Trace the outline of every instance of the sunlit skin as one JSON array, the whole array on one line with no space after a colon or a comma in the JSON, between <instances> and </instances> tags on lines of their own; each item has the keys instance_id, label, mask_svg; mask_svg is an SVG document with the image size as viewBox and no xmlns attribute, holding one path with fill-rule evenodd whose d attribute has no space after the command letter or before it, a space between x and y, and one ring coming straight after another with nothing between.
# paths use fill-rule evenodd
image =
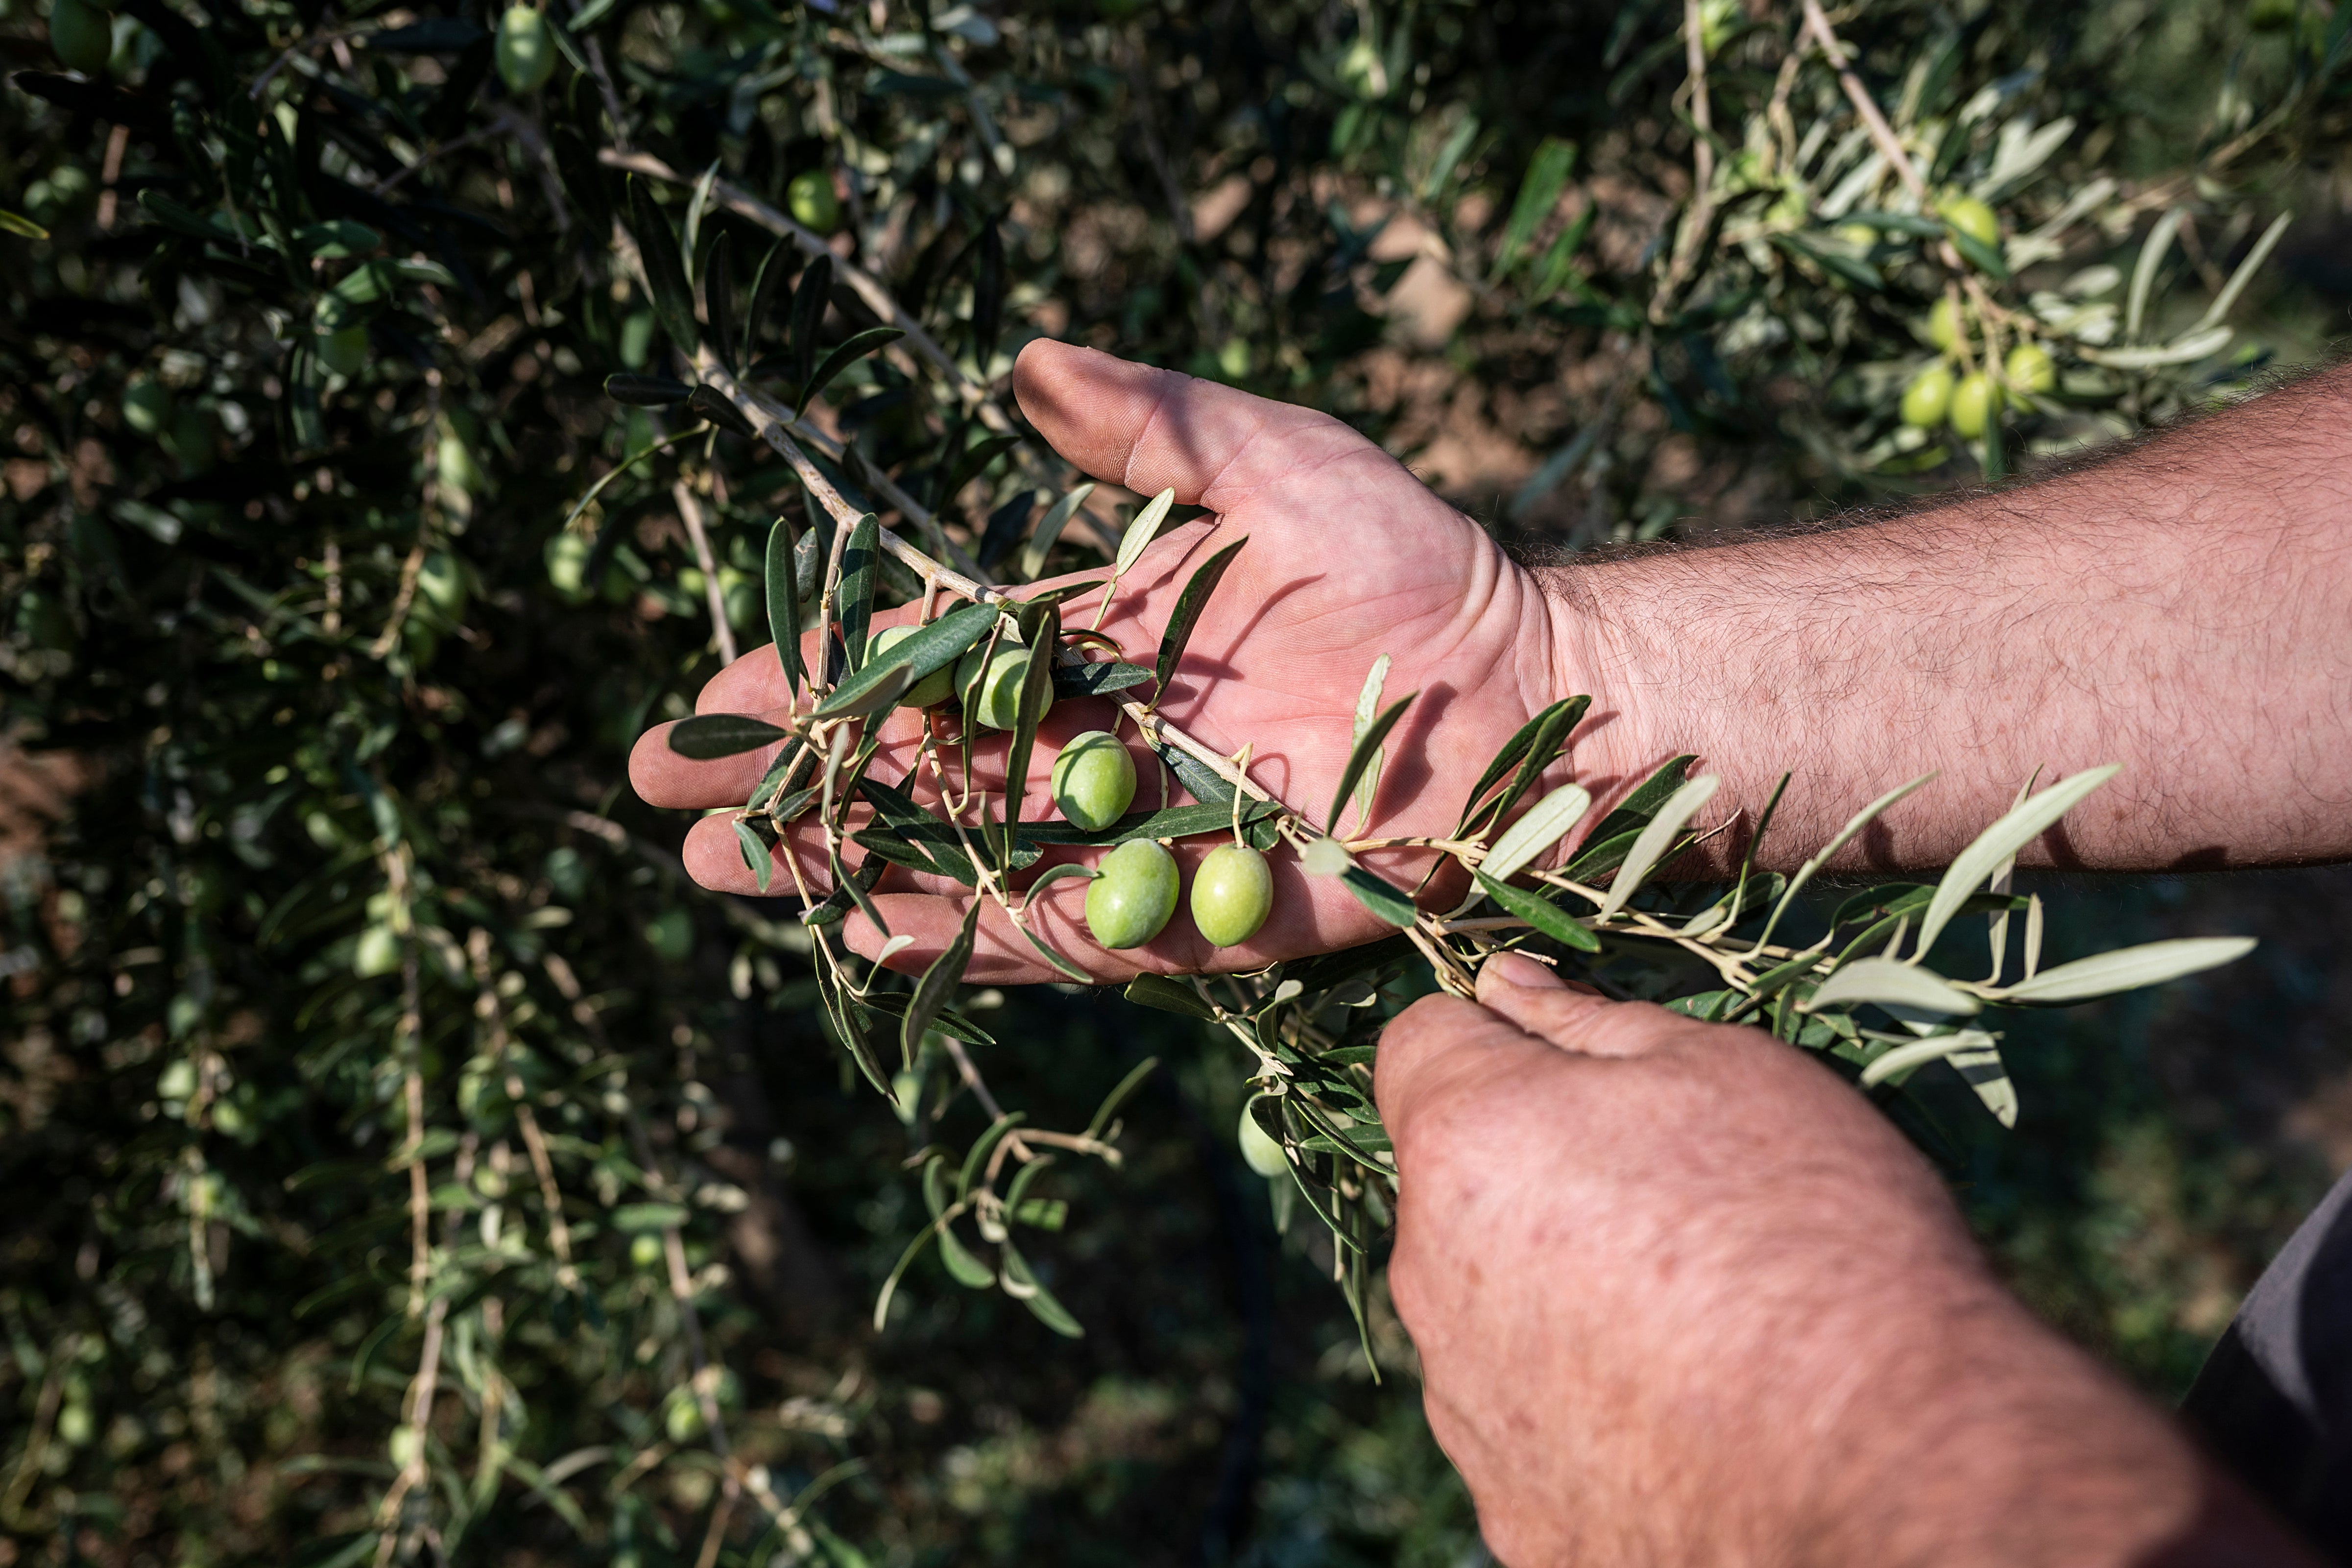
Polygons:
<instances>
[{"instance_id":1,"label":"sunlit skin","mask_svg":"<svg viewBox=\"0 0 2352 1568\"><path fill-rule=\"evenodd\" d=\"M1371 827L1381 837L1439 836L1454 828L1469 786L1512 733L1557 696L1574 658L1534 577L1378 447L1331 417L1099 353L1041 341L1024 351L1013 381L1022 409L1042 435L1084 471L1147 497L1164 488L1215 514L1165 531L1123 582L1104 627L1135 662L1150 665L1170 612L1193 570L1231 539L1249 538L1210 603L1160 710L1172 721L1227 755L1252 746L1251 777L1321 824L1349 749L1356 703L1372 660L1388 653L1387 700L1418 689L1423 696L1390 739ZM1249 942L1218 950L1181 919L1145 946L1111 954L1089 941L1083 923L1084 882L1066 878L1040 897L1034 928L1097 979L1118 980L1140 972L1243 971L1375 938L1389 931L1334 880L1308 878L1286 849L1274 855L1274 912ZM693 809L740 805L768 763L770 752L695 763L668 752L666 725L641 738L632 761L632 782L649 804ZM892 931L915 937L892 967L918 972L952 938L970 891L893 868L875 898ZM772 647L739 658L700 692L697 710L778 714L790 700ZM1110 700L1066 699L1054 706L1031 758L1025 817L1052 816L1046 787L1057 746L1083 731L1111 729L1118 713ZM998 984L1058 979L992 901L984 907L970 979ZM684 847L688 868L707 886L749 894L757 889L724 816L696 823ZM1588 721L1573 753L1579 778L1603 796L1622 780L1605 753L1606 712ZM914 761L920 718L893 716L875 772L896 781ZM805 819L791 836L803 887L827 887L817 829ZM1140 775L1135 810L1160 806L1163 769L1123 725ZM1421 852L1375 849L1365 862L1411 886L1428 864ZM1005 739L991 733L976 748L982 782L999 786ZM856 952L877 952L884 936L853 915L845 934ZM1174 846L1185 879L1223 835ZM1090 626L1099 597L1087 593L1064 607L1066 626ZM890 626L916 618L909 605L877 616ZM1055 852L1040 865L1072 857L1093 862L1099 852ZM925 775L919 799L937 801L937 781ZM776 884L793 887L780 853Z\"/></svg>"}]
</instances>

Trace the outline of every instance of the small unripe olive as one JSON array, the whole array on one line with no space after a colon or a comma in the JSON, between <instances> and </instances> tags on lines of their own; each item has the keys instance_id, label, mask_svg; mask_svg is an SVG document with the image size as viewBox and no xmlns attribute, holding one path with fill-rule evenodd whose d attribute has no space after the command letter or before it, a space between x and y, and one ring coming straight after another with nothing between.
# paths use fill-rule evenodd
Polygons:
<instances>
[{"instance_id":1,"label":"small unripe olive","mask_svg":"<svg viewBox=\"0 0 2352 1568\"><path fill-rule=\"evenodd\" d=\"M500 75L509 90L519 95L530 93L545 83L553 69L557 54L542 13L531 5L515 4L504 12L499 25L496 45L496 61Z\"/></svg>"},{"instance_id":2,"label":"small unripe olive","mask_svg":"<svg viewBox=\"0 0 2352 1568\"><path fill-rule=\"evenodd\" d=\"M395 933L386 925L371 925L363 931L354 951L353 972L361 977L371 977L390 973L401 968L402 959L399 941Z\"/></svg>"},{"instance_id":3,"label":"small unripe olive","mask_svg":"<svg viewBox=\"0 0 2352 1568\"><path fill-rule=\"evenodd\" d=\"M1901 417L1906 425L1925 429L1934 428L1944 422L1951 400L1955 379L1949 368L1938 362L1923 371L1906 387L1901 405Z\"/></svg>"},{"instance_id":4,"label":"small unripe olive","mask_svg":"<svg viewBox=\"0 0 2352 1568\"><path fill-rule=\"evenodd\" d=\"M331 373L347 377L356 374L366 363L370 347L369 332L362 323L319 336L317 342L320 361Z\"/></svg>"},{"instance_id":5,"label":"small unripe olive","mask_svg":"<svg viewBox=\"0 0 2352 1568\"><path fill-rule=\"evenodd\" d=\"M1989 376L1980 372L1971 374L1960 379L1950 396L1949 417L1953 429L1963 437L1972 439L1982 437L2000 408L2000 395Z\"/></svg>"},{"instance_id":6,"label":"small unripe olive","mask_svg":"<svg viewBox=\"0 0 2352 1568\"><path fill-rule=\"evenodd\" d=\"M124 423L140 435L154 437L170 423L173 407L172 394L163 382L149 376L141 376L130 382L125 388L121 403L121 413Z\"/></svg>"},{"instance_id":7,"label":"small unripe olive","mask_svg":"<svg viewBox=\"0 0 2352 1568\"><path fill-rule=\"evenodd\" d=\"M1016 724L1023 684L1027 677L1031 650L1008 640L1000 642L992 656L987 655L985 644L965 654L955 668L954 689L962 694L968 714L982 726L1008 731ZM1049 687L1039 717L1052 707L1053 695ZM984 655L987 660L984 674L981 667Z\"/></svg>"},{"instance_id":8,"label":"small unripe olive","mask_svg":"<svg viewBox=\"0 0 2352 1568\"><path fill-rule=\"evenodd\" d=\"M2011 389L2021 394L2042 395L2055 390L2056 368L2053 358L2046 349L2035 343L2021 343L2011 351L2005 361L2005 375Z\"/></svg>"},{"instance_id":9,"label":"small unripe olive","mask_svg":"<svg viewBox=\"0 0 2352 1568\"><path fill-rule=\"evenodd\" d=\"M1271 872L1264 855L1250 846L1228 843L1211 851L1193 875L1190 902L1193 921L1202 936L1218 947L1234 947L1256 934L1270 912L1273 892Z\"/></svg>"},{"instance_id":10,"label":"small unripe olive","mask_svg":"<svg viewBox=\"0 0 2352 1568\"><path fill-rule=\"evenodd\" d=\"M1136 793L1137 773L1131 755L1112 733L1092 730L1074 737L1060 749L1052 770L1051 785L1055 801L1066 821L1091 833L1111 826L1126 813Z\"/></svg>"},{"instance_id":11,"label":"small unripe olive","mask_svg":"<svg viewBox=\"0 0 2352 1568\"><path fill-rule=\"evenodd\" d=\"M822 169L812 169L793 177L787 188L787 205L792 216L803 226L820 235L830 235L841 226L841 207L829 174Z\"/></svg>"},{"instance_id":12,"label":"small unripe olive","mask_svg":"<svg viewBox=\"0 0 2352 1568\"><path fill-rule=\"evenodd\" d=\"M919 680L899 700L898 706L911 709L929 708L945 700L951 693L953 678L950 668L943 667ZM886 628L875 634L870 644L868 658L877 658L921 628L916 626L901 626Z\"/></svg>"},{"instance_id":13,"label":"small unripe olive","mask_svg":"<svg viewBox=\"0 0 2352 1568\"><path fill-rule=\"evenodd\" d=\"M1972 238L1988 247L1997 246L2000 235L1998 216L1991 208L1980 200L1967 196L1953 196L1939 204L1938 214L1951 229Z\"/></svg>"},{"instance_id":14,"label":"small unripe olive","mask_svg":"<svg viewBox=\"0 0 2352 1568\"><path fill-rule=\"evenodd\" d=\"M403 1469L415 1463L424 1451L422 1435L413 1426L404 1426L394 1429L387 1441L387 1453L393 1463Z\"/></svg>"},{"instance_id":15,"label":"small unripe olive","mask_svg":"<svg viewBox=\"0 0 2352 1568\"><path fill-rule=\"evenodd\" d=\"M1948 353L1953 350L1962 332L1962 314L1955 300L1948 295L1937 300L1928 316L1926 329L1928 340L1938 350Z\"/></svg>"},{"instance_id":16,"label":"small unripe olive","mask_svg":"<svg viewBox=\"0 0 2352 1568\"><path fill-rule=\"evenodd\" d=\"M1149 942L1165 927L1176 906L1180 879L1173 858L1153 839L1132 839L1117 846L1099 865L1096 878L1088 884L1085 910L1088 928L1097 942L1107 949L1128 949Z\"/></svg>"},{"instance_id":17,"label":"small unripe olive","mask_svg":"<svg viewBox=\"0 0 2352 1568\"><path fill-rule=\"evenodd\" d=\"M661 1237L651 1233L640 1233L632 1238L630 1251L632 1262L641 1268L652 1268L662 1265L665 1256L665 1247Z\"/></svg>"},{"instance_id":18,"label":"small unripe olive","mask_svg":"<svg viewBox=\"0 0 2352 1568\"><path fill-rule=\"evenodd\" d=\"M53 0L48 24L52 51L63 65L95 79L104 75L112 51L111 24L104 11L85 0Z\"/></svg>"},{"instance_id":19,"label":"small unripe olive","mask_svg":"<svg viewBox=\"0 0 2352 1568\"><path fill-rule=\"evenodd\" d=\"M1255 1174L1269 1178L1283 1174L1287 1169L1287 1160L1281 1142L1265 1131L1252 1113L1251 1108L1261 1096L1255 1096L1244 1108L1238 1125L1238 1143L1244 1161Z\"/></svg>"}]
</instances>

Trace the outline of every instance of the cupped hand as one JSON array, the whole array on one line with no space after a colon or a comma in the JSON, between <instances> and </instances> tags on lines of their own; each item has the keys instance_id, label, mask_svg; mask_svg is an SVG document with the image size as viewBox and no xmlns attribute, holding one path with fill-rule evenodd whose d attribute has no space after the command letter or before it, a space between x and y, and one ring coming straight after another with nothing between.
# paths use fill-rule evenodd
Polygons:
<instances>
[{"instance_id":1,"label":"cupped hand","mask_svg":"<svg viewBox=\"0 0 2352 1568\"><path fill-rule=\"evenodd\" d=\"M1358 698L1376 658L1390 655L1385 701L1417 690L1421 697L1391 735L1368 830L1349 812L1349 837L1426 837L1450 832L1478 774L1518 726L1571 689L1570 638L1533 577L1381 448L1333 417L1094 352L1041 341L1024 351L1013 374L1020 406L1039 432L1081 469L1149 497L1165 488L1212 514L1162 533L1123 580L1105 627L1133 662L1151 665L1164 625L1191 574L1218 548L1248 538L1202 618L1158 710L1174 723L1227 756L1251 747L1250 776L1321 826L1349 753ZM1238 948L1213 949L1194 931L1182 905L1161 934L1143 948L1105 952L1086 933L1083 879L1063 879L1040 895L1032 927L1101 981L1149 972L1239 970L1370 940L1389 931L1334 879L1307 877L1288 849L1276 850L1274 912L1256 936ZM766 752L697 763L669 752L665 725L641 739L631 763L639 794L654 805L709 808L740 805L771 758ZM952 938L971 890L892 868L873 900L891 931L916 938L892 963L917 971ZM775 714L792 703L772 647L740 658L703 689L697 710ZM983 908L970 979L1009 984L1058 977L992 901ZM1042 727L1024 802L1027 820L1053 815L1045 786L1056 744L1081 731L1113 727L1114 704L1097 699L1057 701ZM685 862L705 885L744 894L757 889L727 820L710 816L688 833ZM777 884L793 889L788 854L811 890L830 886L819 839L805 823L778 848ZM897 783L915 765L921 720L903 712L891 718L874 775ZM1122 732L1139 765L1138 810L1160 805L1163 770L1127 725ZM1371 850L1365 861L1411 887L1427 866L1426 854ZM1003 743L996 738L979 750L982 782L1001 785ZM1090 625L1100 596L1086 593L1064 605L1065 626ZM856 915L846 925L851 946L870 955L885 937ZM1212 837L1175 846L1185 876L1216 841ZM935 779L909 784L927 804L939 799ZM1099 858L1100 851L1055 851L1045 861ZM912 606L876 617L881 626L914 619ZM1600 789L1589 747L1577 773ZM1102 579L1100 570L1036 585Z\"/></svg>"},{"instance_id":2,"label":"cupped hand","mask_svg":"<svg viewBox=\"0 0 2352 1568\"><path fill-rule=\"evenodd\" d=\"M1504 953L1481 969L1477 1000L1423 998L1389 1026L1377 1057L1376 1097L1397 1158L1400 1203L1389 1284L1419 1353L1430 1427L1468 1481L1488 1545L1509 1568L1584 1563L2093 1564L2307 1563L2155 1412L2025 1312L1992 1279L1933 1172L1863 1097L1801 1053L1758 1030L1709 1024L1567 986L1530 959Z\"/></svg>"}]
</instances>

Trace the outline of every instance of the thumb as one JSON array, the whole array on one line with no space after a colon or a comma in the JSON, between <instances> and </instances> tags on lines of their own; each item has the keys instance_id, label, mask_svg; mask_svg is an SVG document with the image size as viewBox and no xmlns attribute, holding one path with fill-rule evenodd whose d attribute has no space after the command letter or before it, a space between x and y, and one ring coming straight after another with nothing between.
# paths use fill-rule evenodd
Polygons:
<instances>
[{"instance_id":1,"label":"thumb","mask_svg":"<svg viewBox=\"0 0 2352 1568\"><path fill-rule=\"evenodd\" d=\"M1224 513L1252 491L1284 475L1309 471L1349 449L1378 450L1360 435L1329 416L1174 372L1124 361L1102 353L1041 338L1025 346L1015 363L1012 384L1023 414L1056 450L1087 473L1147 496L1172 487L1177 502Z\"/></svg>"}]
</instances>

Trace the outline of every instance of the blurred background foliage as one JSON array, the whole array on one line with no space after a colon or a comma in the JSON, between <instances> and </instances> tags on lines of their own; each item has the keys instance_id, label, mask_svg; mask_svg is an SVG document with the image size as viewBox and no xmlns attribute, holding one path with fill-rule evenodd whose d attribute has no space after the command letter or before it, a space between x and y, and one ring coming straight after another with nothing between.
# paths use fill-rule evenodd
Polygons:
<instances>
[{"instance_id":1,"label":"blurred background foliage","mask_svg":"<svg viewBox=\"0 0 2352 1568\"><path fill-rule=\"evenodd\" d=\"M1075 3L1019 6L554 0L542 25L479 10L126 0L117 13L3 4L0 473L0 866L10 922L0 958L0 1563L379 1561L1475 1563L1468 1500L1421 1425L1408 1346L1376 1297L1368 1365L1311 1226L1283 1238L1232 1143L1246 1062L1192 1023L1061 988L961 999L992 1033L990 1080L1044 1123L1075 1125L1147 1054L1165 1064L1127 1110L1119 1166L1059 1167L1038 1190L1070 1205L1034 1258L1084 1339L919 1265L885 1333L865 1328L873 1292L924 1215L900 1163L918 1142L824 1037L790 910L699 894L677 868L679 826L627 794L625 750L647 721L686 711L774 509L797 505L781 465L728 437L691 497L652 458L567 521L583 490L667 428L598 396L608 369L661 365L652 310L612 261L596 150L630 151L785 208L886 286L972 384L996 387L1022 340L1045 332L1328 408L1361 426L1510 542L1553 552L1712 533L1948 487L2182 412L2323 353L2347 302L2346 7L2302 0L1868 5L1827 16L1932 183L1986 195L1997 232L1961 268L2054 349L2053 378L1980 434L1900 417L1903 389L1935 362L1936 225L1858 229L1854 211L1921 215L1874 153L1790 5ZM2034 1303L2161 1395L2180 1388L2263 1260L2352 1150L2342 974L2330 964L2352 883L2317 872L2053 887L2053 953L2216 929L2269 939L2234 970L2012 1032L2021 1122L2002 1134L1948 1075L1919 1081L1978 1224ZM834 432L941 510L960 547L1001 562L1060 470L1036 451L968 465L984 424L938 363L887 354L843 377ZM2294 218L2210 348L2196 334L2279 215ZM872 324L872 301L836 287L827 339ZM724 217L746 288L768 235ZM941 1113L964 1136L984 1123L967 1096ZM1701 29L1704 112L1683 25Z\"/></svg>"}]
</instances>

